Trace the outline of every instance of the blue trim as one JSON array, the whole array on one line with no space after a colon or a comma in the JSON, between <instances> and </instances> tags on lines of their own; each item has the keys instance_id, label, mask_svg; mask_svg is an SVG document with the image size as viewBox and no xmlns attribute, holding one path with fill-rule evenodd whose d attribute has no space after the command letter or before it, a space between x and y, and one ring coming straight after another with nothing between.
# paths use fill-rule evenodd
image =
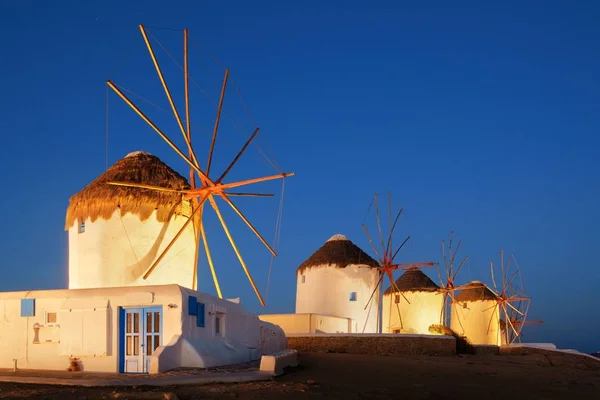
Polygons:
<instances>
[{"instance_id":1,"label":"blue trim","mask_svg":"<svg viewBox=\"0 0 600 400\"><path fill-rule=\"evenodd\" d=\"M197 302L197 298L194 296L188 296L188 315L197 315L197 308L196 304Z\"/></svg>"},{"instance_id":2,"label":"blue trim","mask_svg":"<svg viewBox=\"0 0 600 400\"><path fill-rule=\"evenodd\" d=\"M21 317L34 317L35 315L35 299L33 298L28 298L26 299L21 299Z\"/></svg>"},{"instance_id":3,"label":"blue trim","mask_svg":"<svg viewBox=\"0 0 600 400\"><path fill-rule=\"evenodd\" d=\"M196 325L199 327L205 327L205 304L203 303L197 303L197 310Z\"/></svg>"},{"instance_id":4,"label":"blue trim","mask_svg":"<svg viewBox=\"0 0 600 400\"><path fill-rule=\"evenodd\" d=\"M123 307L119 307L118 310L119 315L118 330L118 367L119 373L124 373L125 367L125 310Z\"/></svg>"}]
</instances>

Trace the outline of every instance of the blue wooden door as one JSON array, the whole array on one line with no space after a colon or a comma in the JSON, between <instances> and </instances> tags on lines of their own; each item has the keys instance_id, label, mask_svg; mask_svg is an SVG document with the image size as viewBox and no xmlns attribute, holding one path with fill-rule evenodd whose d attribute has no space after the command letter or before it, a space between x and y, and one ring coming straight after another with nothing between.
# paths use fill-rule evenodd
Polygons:
<instances>
[{"instance_id":1,"label":"blue wooden door","mask_svg":"<svg viewBox=\"0 0 600 400\"><path fill-rule=\"evenodd\" d=\"M122 323L123 346L120 351L124 353L122 357L123 363L123 372L128 373L148 373L150 368L150 357L159 346L162 345L162 307L150 307L146 308L130 308L124 309L124 317Z\"/></svg>"}]
</instances>

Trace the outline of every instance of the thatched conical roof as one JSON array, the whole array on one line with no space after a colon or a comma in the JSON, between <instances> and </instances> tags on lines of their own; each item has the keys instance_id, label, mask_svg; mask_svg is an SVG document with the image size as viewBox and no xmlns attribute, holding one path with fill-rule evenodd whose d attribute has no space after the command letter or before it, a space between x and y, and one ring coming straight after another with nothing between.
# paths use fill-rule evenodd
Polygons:
<instances>
[{"instance_id":1,"label":"thatched conical roof","mask_svg":"<svg viewBox=\"0 0 600 400\"><path fill-rule=\"evenodd\" d=\"M478 281L473 281L468 283L465 288L460 291L454 298L456 302L469 302L478 301L493 300L497 300L497 296L484 284Z\"/></svg>"},{"instance_id":2,"label":"thatched conical roof","mask_svg":"<svg viewBox=\"0 0 600 400\"><path fill-rule=\"evenodd\" d=\"M350 265L363 265L376 268L380 266L378 262L353 243L345 236L340 234L336 234L326 241L324 245L315 252L297 268L297 273L300 273L309 268L316 267L322 267L332 265L339 268L344 268Z\"/></svg>"},{"instance_id":3,"label":"thatched conical roof","mask_svg":"<svg viewBox=\"0 0 600 400\"><path fill-rule=\"evenodd\" d=\"M417 268L413 268L405 271L395 282L396 285L401 292L433 292L437 291L441 288L431 280L427 275ZM397 292L395 287L392 284L384 293L384 295Z\"/></svg>"},{"instance_id":4,"label":"thatched conical roof","mask_svg":"<svg viewBox=\"0 0 600 400\"><path fill-rule=\"evenodd\" d=\"M182 189L189 188L188 181L183 177L164 163L158 157L139 151L131 153L117 162L78 193L72 196L67 211L65 229L68 230L76 220L83 220L90 218L92 222L100 218L109 219L116 209L120 209L122 215L132 213L136 215L142 220L146 220L156 210L157 221L164 222L169 220L174 213L182 213L185 204L182 200L182 195L177 193L159 192L154 190L110 185L106 183L110 181L116 181L147 184L176 189Z\"/></svg>"}]
</instances>

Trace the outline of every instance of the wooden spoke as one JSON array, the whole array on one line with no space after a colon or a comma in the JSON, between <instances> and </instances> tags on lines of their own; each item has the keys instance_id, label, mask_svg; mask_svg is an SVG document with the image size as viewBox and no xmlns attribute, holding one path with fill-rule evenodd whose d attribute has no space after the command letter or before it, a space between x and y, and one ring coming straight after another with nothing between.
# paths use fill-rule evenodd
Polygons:
<instances>
[{"instance_id":1,"label":"wooden spoke","mask_svg":"<svg viewBox=\"0 0 600 400\"><path fill-rule=\"evenodd\" d=\"M221 193L225 190L257 183L278 179L286 178L295 174L291 172L289 173L285 173L268 176L259 178L255 178L246 180L213 186L198 188L187 193L185 197L187 199L195 197L207 192Z\"/></svg>"},{"instance_id":2,"label":"wooden spoke","mask_svg":"<svg viewBox=\"0 0 600 400\"><path fill-rule=\"evenodd\" d=\"M459 249L462 242L462 240L459 240L458 244L453 254L451 255L451 259L450 263L453 267L454 266L454 262ZM456 273L455 271L454 276L456 276L457 271Z\"/></svg>"},{"instance_id":3,"label":"wooden spoke","mask_svg":"<svg viewBox=\"0 0 600 400\"><path fill-rule=\"evenodd\" d=\"M222 226L239 261L254 291L260 302L263 307L266 305L251 275L236 245L222 216L218 206L212 196L209 196L209 200L212 207L217 215Z\"/></svg>"},{"instance_id":4,"label":"wooden spoke","mask_svg":"<svg viewBox=\"0 0 600 400\"><path fill-rule=\"evenodd\" d=\"M203 223L200 226L200 231L204 246L207 259L215 287L219 298L223 300L223 297L219 282L217 277L210 250L208 244L206 234Z\"/></svg>"},{"instance_id":5,"label":"wooden spoke","mask_svg":"<svg viewBox=\"0 0 600 400\"><path fill-rule=\"evenodd\" d=\"M470 256L466 256L463 260L459 266L456 270L453 277L453 281L455 279L458 273L465 263L469 260Z\"/></svg>"},{"instance_id":6,"label":"wooden spoke","mask_svg":"<svg viewBox=\"0 0 600 400\"><path fill-rule=\"evenodd\" d=\"M490 262L490 269L492 281L493 284L495 289L498 290L495 288L497 288L495 279L493 269L493 264L494 263Z\"/></svg>"},{"instance_id":7,"label":"wooden spoke","mask_svg":"<svg viewBox=\"0 0 600 400\"><path fill-rule=\"evenodd\" d=\"M206 175L209 175L210 170L212 161L215 144L219 125L222 108L225 93L226 89L229 72L229 68L226 68L218 106L213 132L209 154L206 169Z\"/></svg>"},{"instance_id":8,"label":"wooden spoke","mask_svg":"<svg viewBox=\"0 0 600 400\"><path fill-rule=\"evenodd\" d=\"M153 185L136 183L124 182L114 181L110 181L105 184L116 186L120 186L137 188L146 189L163 192L180 193L188 193L190 190L185 190L169 188L162 187Z\"/></svg>"},{"instance_id":9,"label":"wooden spoke","mask_svg":"<svg viewBox=\"0 0 600 400\"><path fill-rule=\"evenodd\" d=\"M259 239L263 244L269 250L273 256L277 257L277 254L258 231L239 209L224 193L220 193L221 196L227 203L239 216L246 224Z\"/></svg>"},{"instance_id":10,"label":"wooden spoke","mask_svg":"<svg viewBox=\"0 0 600 400\"><path fill-rule=\"evenodd\" d=\"M460 318L460 316L458 312L457 313L457 319L461 328L464 333L465 329ZM456 303L456 301L454 297L454 295L452 291L449 292L449 296L450 298L452 303Z\"/></svg>"},{"instance_id":11,"label":"wooden spoke","mask_svg":"<svg viewBox=\"0 0 600 400\"><path fill-rule=\"evenodd\" d=\"M382 282L384 277L384 274L381 274L381 275L376 286L371 295L366 305L365 305L364 309L365 311L368 307L378 289Z\"/></svg>"},{"instance_id":12,"label":"wooden spoke","mask_svg":"<svg viewBox=\"0 0 600 400\"><path fill-rule=\"evenodd\" d=\"M259 132L259 128L257 127L253 133L233 160L226 169L221 175L215 182L218 184L222 181L229 172L231 169L237 162L241 156L245 151L251 142L256 136Z\"/></svg>"},{"instance_id":13,"label":"wooden spoke","mask_svg":"<svg viewBox=\"0 0 600 400\"><path fill-rule=\"evenodd\" d=\"M392 192L388 191L388 223L390 228L387 246L385 250L387 254L391 245L393 229L392 212L391 197L391 193Z\"/></svg>"},{"instance_id":14,"label":"wooden spoke","mask_svg":"<svg viewBox=\"0 0 600 400\"><path fill-rule=\"evenodd\" d=\"M378 198L376 194L375 197L375 206L377 225L380 237L382 248L381 248L384 253L384 260L386 257L385 246L383 236L380 219L378 203Z\"/></svg>"},{"instance_id":15,"label":"wooden spoke","mask_svg":"<svg viewBox=\"0 0 600 400\"><path fill-rule=\"evenodd\" d=\"M490 328L491 328L491 324L494 318L495 315L496 317L496 310L498 306L497 302L493 307L494 309L491 316L489 321L488 326L486 333L489 334Z\"/></svg>"},{"instance_id":16,"label":"wooden spoke","mask_svg":"<svg viewBox=\"0 0 600 400\"><path fill-rule=\"evenodd\" d=\"M192 222L195 216L202 207L197 207L192 214L188 219L183 225L165 249L154 262L151 266L146 272L143 277L144 280L146 280L154 270L166 254L171 248L175 242L185 230L188 225Z\"/></svg>"},{"instance_id":17,"label":"wooden spoke","mask_svg":"<svg viewBox=\"0 0 600 400\"><path fill-rule=\"evenodd\" d=\"M396 256L397 254L408 240L410 239L410 236L407 236L407 237L404 241L398 248L392 257L392 261Z\"/></svg>"},{"instance_id":18,"label":"wooden spoke","mask_svg":"<svg viewBox=\"0 0 600 400\"><path fill-rule=\"evenodd\" d=\"M191 154L191 158L198 167L199 164L193 152L190 141L182 122L165 79L145 30L142 24L139 27L158 75L170 104L176 120L183 135L189 150ZM187 83L187 50L185 52L185 82ZM187 90L186 89L186 115L189 119L189 115ZM187 44L187 32L184 32L184 40Z\"/></svg>"},{"instance_id":19,"label":"wooden spoke","mask_svg":"<svg viewBox=\"0 0 600 400\"><path fill-rule=\"evenodd\" d=\"M398 221L403 211L403 208L401 208L396 217L390 229L390 235L388 239L387 247L386 248L386 252L391 251L390 249L392 245L392 238L393 232Z\"/></svg>"},{"instance_id":20,"label":"wooden spoke","mask_svg":"<svg viewBox=\"0 0 600 400\"><path fill-rule=\"evenodd\" d=\"M445 249L445 244L443 239L441 242L442 252L444 263L445 268L448 276L449 277L451 276L450 273L448 266L446 254Z\"/></svg>"},{"instance_id":21,"label":"wooden spoke","mask_svg":"<svg viewBox=\"0 0 600 400\"><path fill-rule=\"evenodd\" d=\"M119 89L109 80L106 84L125 101L144 121L158 133L161 138L167 142L171 148L191 166L199 175L202 179L206 181L209 185L214 186L214 184L202 170L179 149L136 105Z\"/></svg>"},{"instance_id":22,"label":"wooden spoke","mask_svg":"<svg viewBox=\"0 0 600 400\"><path fill-rule=\"evenodd\" d=\"M252 193L232 192L222 192L228 196L239 197L272 197L275 195L272 193Z\"/></svg>"},{"instance_id":23,"label":"wooden spoke","mask_svg":"<svg viewBox=\"0 0 600 400\"><path fill-rule=\"evenodd\" d=\"M384 263L383 262L383 259L380 257L379 253L376 248L371 238L367 228L365 224L362 225L365 232L369 241L372 246L376 256L377 257L380 264Z\"/></svg>"},{"instance_id":24,"label":"wooden spoke","mask_svg":"<svg viewBox=\"0 0 600 400\"><path fill-rule=\"evenodd\" d=\"M186 123L186 127L188 151L189 157L196 162L199 167L198 161L193 151L191 143L191 128L190 105L189 91L188 48L188 31L186 27L184 30L184 89L185 103ZM196 188L195 181L195 177L194 170L190 167L190 184L192 188Z\"/></svg>"}]
</instances>

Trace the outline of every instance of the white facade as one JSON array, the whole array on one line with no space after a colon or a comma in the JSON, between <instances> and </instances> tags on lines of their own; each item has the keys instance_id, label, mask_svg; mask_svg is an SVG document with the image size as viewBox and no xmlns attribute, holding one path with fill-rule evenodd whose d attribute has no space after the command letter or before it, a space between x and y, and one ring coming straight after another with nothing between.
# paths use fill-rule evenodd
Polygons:
<instances>
[{"instance_id":1,"label":"white facade","mask_svg":"<svg viewBox=\"0 0 600 400\"><path fill-rule=\"evenodd\" d=\"M134 213L127 213L123 216L118 208L108 220L99 218L93 222L88 218L82 224L79 220L68 229L69 245L69 289L112 287L139 285L176 284L186 287L193 287L194 252L196 244L193 224L189 224L146 281L142 277L171 241L187 220L186 216L174 214L170 221L163 223L158 221L155 212L147 219L143 221Z\"/></svg>"},{"instance_id":2,"label":"white facade","mask_svg":"<svg viewBox=\"0 0 600 400\"><path fill-rule=\"evenodd\" d=\"M382 325L383 333L429 334L429 326L441 323L440 322L443 305L443 296L440 292L424 291L407 291L401 293L390 293L384 294L382 302Z\"/></svg>"},{"instance_id":3,"label":"white facade","mask_svg":"<svg viewBox=\"0 0 600 400\"><path fill-rule=\"evenodd\" d=\"M458 334L466 336L469 342L474 345L502 345L501 334L499 307L495 307L498 301L489 299L484 300L469 301L463 302L453 302L451 305L451 329Z\"/></svg>"},{"instance_id":4,"label":"white facade","mask_svg":"<svg viewBox=\"0 0 600 400\"><path fill-rule=\"evenodd\" d=\"M351 319L354 325L351 332L364 333L378 333L378 317L380 290L377 290L369 306L365 311L365 307L379 280L379 271L375 268L362 265L349 265L344 268L340 268L334 265L309 268L297 274L296 314L316 314L329 315Z\"/></svg>"},{"instance_id":5,"label":"white facade","mask_svg":"<svg viewBox=\"0 0 600 400\"><path fill-rule=\"evenodd\" d=\"M257 316L247 313L239 304L175 285L156 286L17 292L0 293L0 368L11 368L32 369L67 370L71 358L79 358L83 371L120 372L160 372L178 367L197 367L204 368L257 360L263 355L279 351L286 347L285 335L279 327L259 320Z\"/></svg>"},{"instance_id":6,"label":"white facade","mask_svg":"<svg viewBox=\"0 0 600 400\"><path fill-rule=\"evenodd\" d=\"M327 333L357 333L352 329L356 328L356 324L352 319L348 318L337 317L329 315L311 314L265 314L258 317L263 321L268 322L280 327L284 331L285 335L296 334Z\"/></svg>"}]
</instances>

